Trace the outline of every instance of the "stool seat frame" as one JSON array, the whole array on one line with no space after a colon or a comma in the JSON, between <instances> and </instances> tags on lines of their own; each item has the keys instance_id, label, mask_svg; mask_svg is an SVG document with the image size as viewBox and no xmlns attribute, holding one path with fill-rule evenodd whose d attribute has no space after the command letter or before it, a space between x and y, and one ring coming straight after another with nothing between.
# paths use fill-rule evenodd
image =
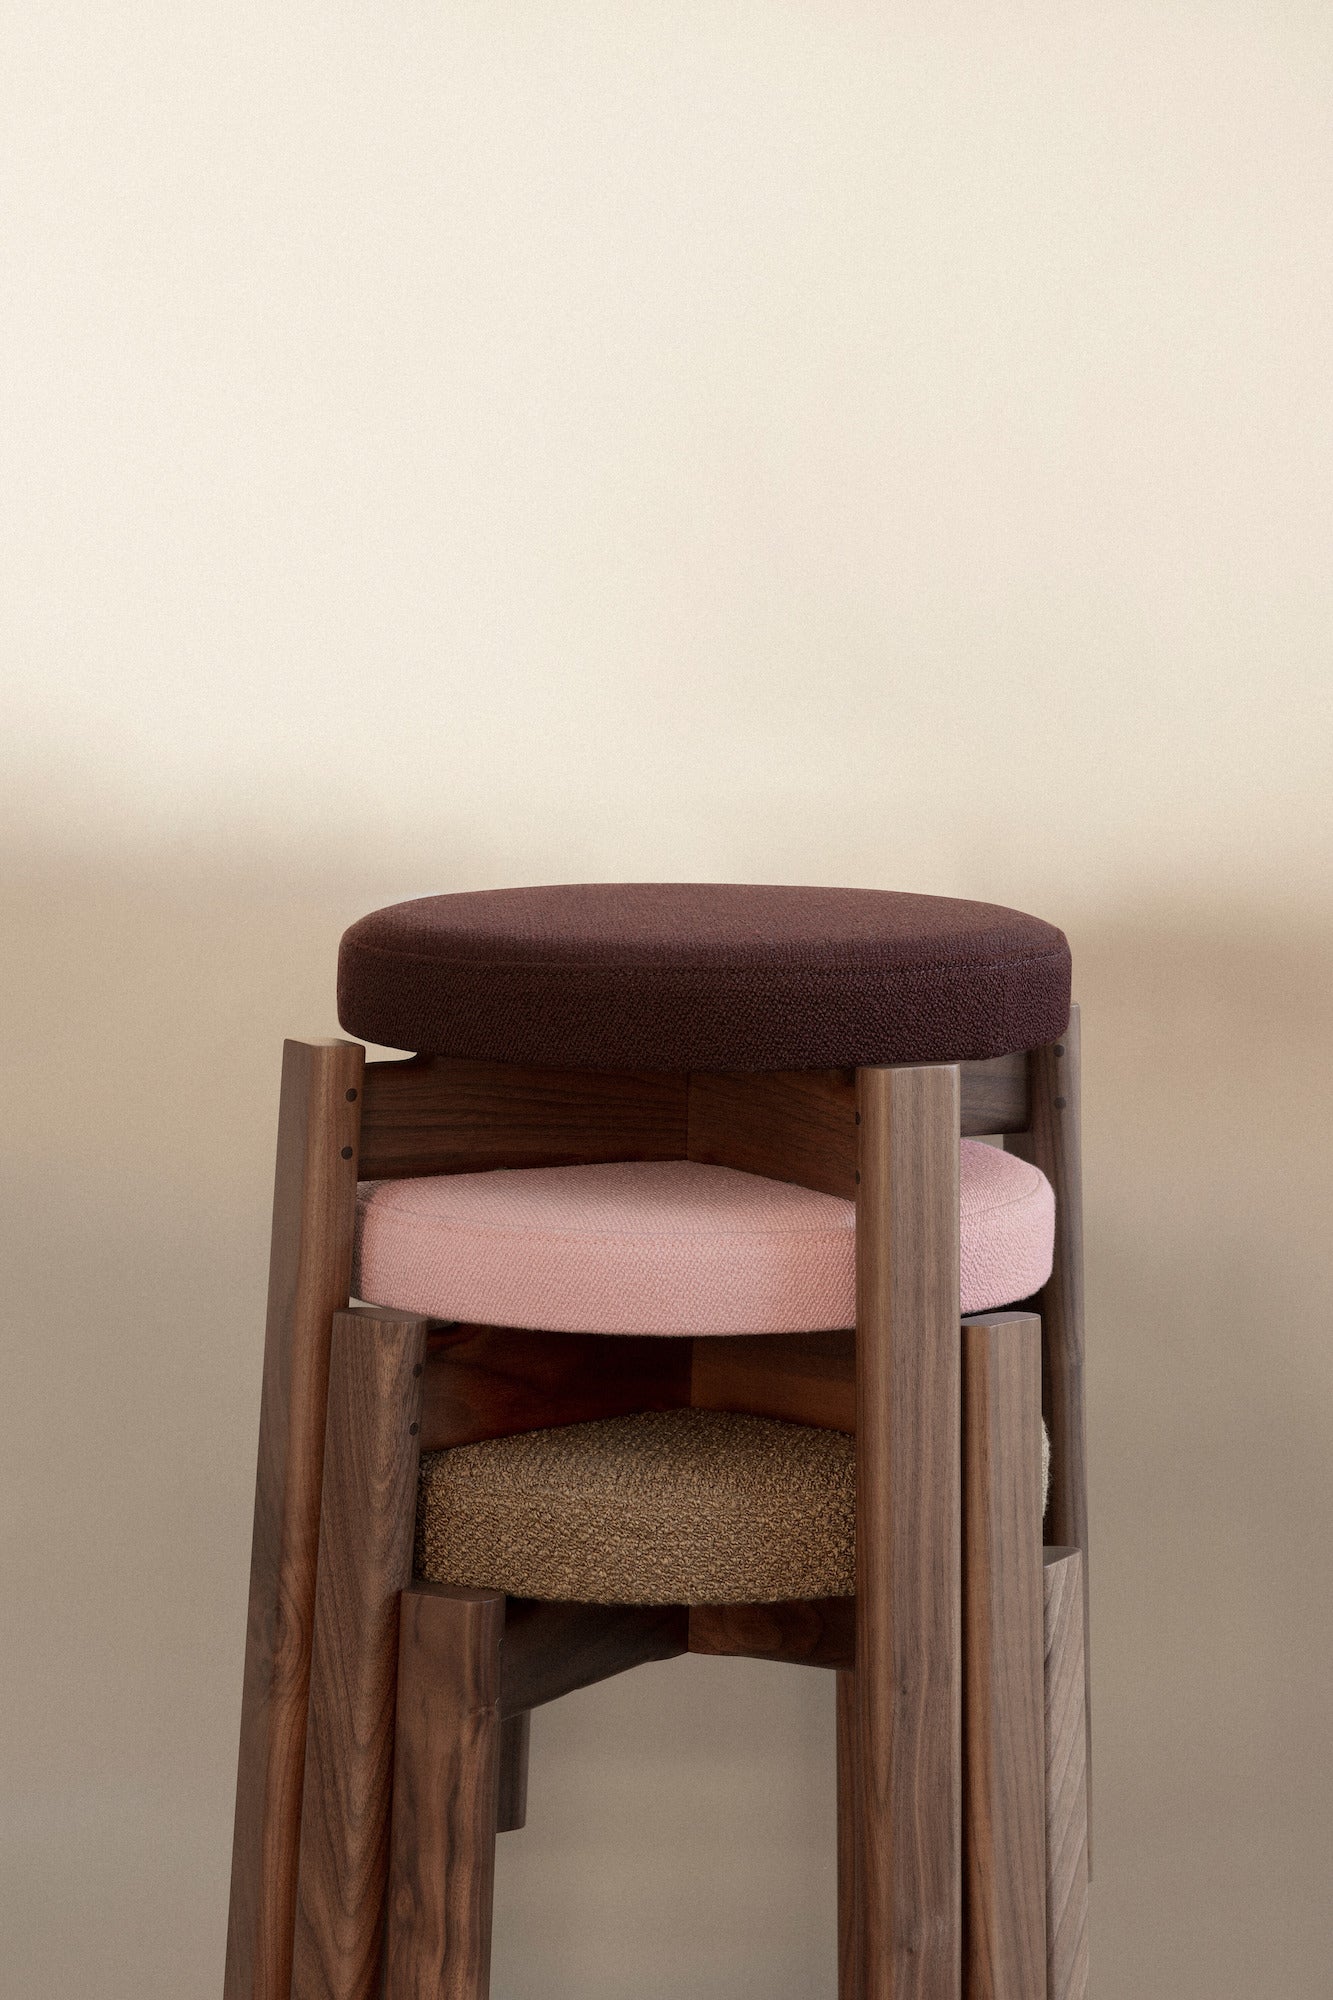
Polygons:
<instances>
[{"instance_id":1,"label":"stool seat frame","mask_svg":"<svg viewBox=\"0 0 1333 2000\"><path fill-rule=\"evenodd\" d=\"M353 1042L288 1042L284 1051L224 2000L486 2000L495 1833L524 1823L530 1709L631 1666L692 1651L831 1668L838 1677L838 2000L1082 2000L1087 1977L1086 1511L1078 1009L1060 1043L988 1062L771 1074L559 1071L433 1058L370 1062ZM349 1302L357 1180L612 1160L682 1158L728 1165L856 1200L858 1321L854 1333L655 1339L453 1325ZM745 1410L854 1432L858 1462L855 1599L685 1608L542 1604L412 1582L419 1451L597 1417L676 1407ZM959 1321L958 1162L960 1135L993 1135L1043 1168L1057 1195L1053 1275L1036 1301ZM1039 1489L1043 1403L1053 1452L1044 1552Z\"/></svg>"}]
</instances>

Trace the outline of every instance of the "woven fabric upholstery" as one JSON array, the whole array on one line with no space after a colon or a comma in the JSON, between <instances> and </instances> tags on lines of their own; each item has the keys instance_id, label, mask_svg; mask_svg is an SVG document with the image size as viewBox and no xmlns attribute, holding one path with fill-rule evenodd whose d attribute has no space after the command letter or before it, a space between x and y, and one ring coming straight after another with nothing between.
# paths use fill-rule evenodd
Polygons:
<instances>
[{"instance_id":1,"label":"woven fabric upholstery","mask_svg":"<svg viewBox=\"0 0 1333 2000\"><path fill-rule=\"evenodd\" d=\"M366 1301L465 1322L599 1333L686 1335L811 1331L852 1325L855 1317L855 1203L729 1168L678 1161L509 1170L364 1184L359 1192L354 1291ZM1038 1169L993 1147L965 1140L961 1148L961 1312L981 1311L1032 1295L1050 1274L1054 1225L1053 1191Z\"/></svg>"},{"instance_id":2,"label":"woven fabric upholstery","mask_svg":"<svg viewBox=\"0 0 1333 2000\"><path fill-rule=\"evenodd\" d=\"M727 1603L853 1594L854 1588L854 1441L842 1433L752 1416L683 1410L630 1416L528 1433L428 1454L422 1460L416 1548L416 1571L429 1580L529 1597L604 1603Z\"/></svg>"},{"instance_id":3,"label":"woven fabric upholstery","mask_svg":"<svg viewBox=\"0 0 1333 2000\"><path fill-rule=\"evenodd\" d=\"M338 981L339 1016L345 1031L370 1041L417 1052L536 1065L657 1070L764 1070L979 1059L1053 1042L1068 1026L1070 954L1060 931L1021 912L977 902L876 890L704 884L602 884L473 892L418 899L374 912L351 927L341 942Z\"/></svg>"},{"instance_id":4,"label":"woven fabric upholstery","mask_svg":"<svg viewBox=\"0 0 1333 2000\"><path fill-rule=\"evenodd\" d=\"M415 1558L416 1574L432 1581L544 1599L609 1603L737 1603L852 1595L855 1587L855 1440L839 1432L749 1415L680 1410L616 1418L521 1434L426 1454L421 1464ZM1050 1448L1043 1436L1043 1512Z\"/></svg>"}]
</instances>

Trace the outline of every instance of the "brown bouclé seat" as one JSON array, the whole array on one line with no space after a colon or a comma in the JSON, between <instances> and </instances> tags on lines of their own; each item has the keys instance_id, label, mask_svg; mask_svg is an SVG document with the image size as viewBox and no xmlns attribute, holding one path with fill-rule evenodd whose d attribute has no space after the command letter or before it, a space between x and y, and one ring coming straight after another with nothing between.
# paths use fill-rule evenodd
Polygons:
<instances>
[{"instance_id":1,"label":"brown boucl\u00e9 seat","mask_svg":"<svg viewBox=\"0 0 1333 2000\"><path fill-rule=\"evenodd\" d=\"M520 1434L428 1454L422 1459L416 1549L416 1572L431 1581L559 1601L677 1604L755 1602L851 1595L854 1590L855 1457L853 1439L836 1431L750 1415L685 1409L621 1417Z\"/></svg>"},{"instance_id":2,"label":"brown boucl\u00e9 seat","mask_svg":"<svg viewBox=\"0 0 1333 2000\"><path fill-rule=\"evenodd\" d=\"M651 1070L773 1070L974 1060L1040 1046L1063 1034L1069 1015L1071 954L1058 928L1011 909L979 902L878 890L713 884L597 884L470 892L422 898L375 911L351 927L341 942L338 983L339 1018L348 1034L418 1053L536 1065Z\"/></svg>"},{"instance_id":3,"label":"brown boucl\u00e9 seat","mask_svg":"<svg viewBox=\"0 0 1333 2000\"><path fill-rule=\"evenodd\" d=\"M522 1433L428 1453L421 1460L415 1551L416 1574L432 1582L548 1600L613 1604L725 1604L851 1596L855 1589L855 1442L840 1431L743 1413L679 1409L635 1414ZM1043 1509L1050 1450L1043 1434Z\"/></svg>"}]
</instances>

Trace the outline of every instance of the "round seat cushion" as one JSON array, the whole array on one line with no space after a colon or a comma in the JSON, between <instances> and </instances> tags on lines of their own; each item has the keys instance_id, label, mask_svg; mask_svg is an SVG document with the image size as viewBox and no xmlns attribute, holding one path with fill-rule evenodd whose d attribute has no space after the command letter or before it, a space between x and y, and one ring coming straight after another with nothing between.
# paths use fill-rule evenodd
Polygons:
<instances>
[{"instance_id":1,"label":"round seat cushion","mask_svg":"<svg viewBox=\"0 0 1333 2000\"><path fill-rule=\"evenodd\" d=\"M606 1603L722 1604L854 1595L855 1586L855 1440L842 1432L752 1415L684 1409L614 1418L522 1433L422 1455L415 1546L415 1573L429 1581L541 1599ZM1043 1430L1041 1508L1045 1511L1050 1449Z\"/></svg>"},{"instance_id":2,"label":"round seat cushion","mask_svg":"<svg viewBox=\"0 0 1333 2000\"><path fill-rule=\"evenodd\" d=\"M338 1014L345 1031L372 1042L416 1052L532 1065L661 1070L771 1070L982 1059L1055 1041L1069 1022L1070 956L1063 933L1030 915L980 902L866 889L690 884L602 884L481 891L422 898L373 912L346 931L339 954Z\"/></svg>"},{"instance_id":3,"label":"round seat cushion","mask_svg":"<svg viewBox=\"0 0 1333 2000\"><path fill-rule=\"evenodd\" d=\"M415 1569L427 1580L527 1597L606 1603L724 1603L851 1595L854 1591L855 1441L843 1433L753 1416L680 1410L635 1415L516 1435L427 1454L421 1462Z\"/></svg>"},{"instance_id":4,"label":"round seat cushion","mask_svg":"<svg viewBox=\"0 0 1333 2000\"><path fill-rule=\"evenodd\" d=\"M362 1184L359 1189L354 1292L371 1303L468 1323L609 1334L716 1335L813 1331L851 1326L855 1319L855 1205L852 1201L724 1167L676 1161L518 1169ZM1044 1283L1051 1269L1054 1225L1053 1190L1037 1168L992 1146L961 1142L961 1312L977 1312L1029 1297Z\"/></svg>"}]
</instances>

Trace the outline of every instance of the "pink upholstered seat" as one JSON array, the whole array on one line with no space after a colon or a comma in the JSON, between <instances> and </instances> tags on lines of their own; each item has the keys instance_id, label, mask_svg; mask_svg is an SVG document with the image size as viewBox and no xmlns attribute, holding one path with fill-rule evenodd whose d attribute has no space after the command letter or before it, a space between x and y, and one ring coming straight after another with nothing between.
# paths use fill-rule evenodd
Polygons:
<instances>
[{"instance_id":1,"label":"pink upholstered seat","mask_svg":"<svg viewBox=\"0 0 1333 2000\"><path fill-rule=\"evenodd\" d=\"M677 1161L509 1170L362 1184L359 1195L355 1295L367 1301L463 1322L600 1333L682 1335L812 1331L853 1325L855 1208L851 1201L723 1167ZM1050 1273L1054 1222L1053 1190L1036 1168L979 1142L962 1143L962 1312L981 1311L1031 1296Z\"/></svg>"}]
</instances>

